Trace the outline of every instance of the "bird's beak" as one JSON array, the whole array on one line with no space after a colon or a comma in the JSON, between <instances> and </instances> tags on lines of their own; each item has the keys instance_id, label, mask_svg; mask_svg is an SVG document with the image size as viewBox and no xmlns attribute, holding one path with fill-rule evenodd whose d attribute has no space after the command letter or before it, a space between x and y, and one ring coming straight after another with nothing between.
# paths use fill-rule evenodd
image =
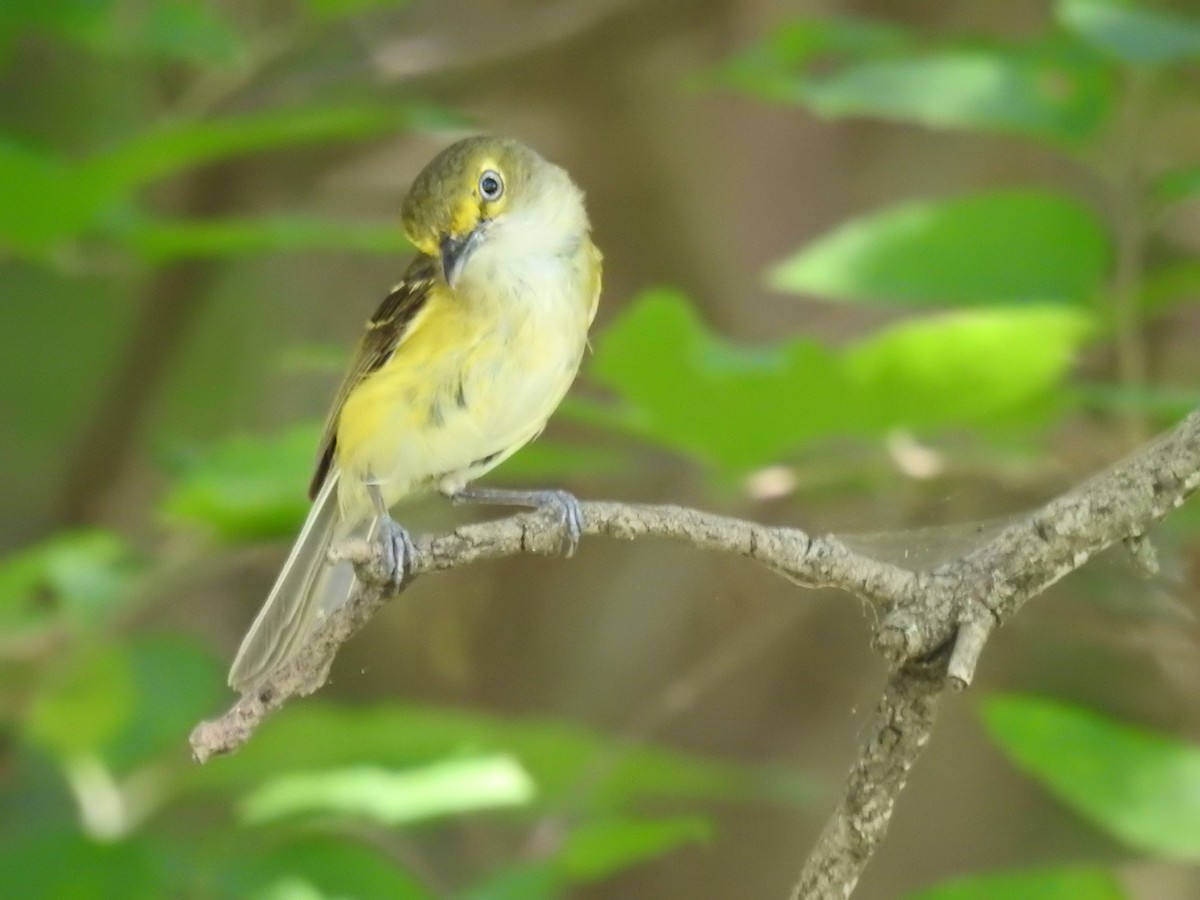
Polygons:
<instances>
[{"instance_id":1,"label":"bird's beak","mask_svg":"<svg viewBox=\"0 0 1200 900\"><path fill-rule=\"evenodd\" d=\"M477 245L482 232L481 224L468 233L458 236L448 235L440 241L440 254L444 278L451 288L455 287L467 262Z\"/></svg>"}]
</instances>

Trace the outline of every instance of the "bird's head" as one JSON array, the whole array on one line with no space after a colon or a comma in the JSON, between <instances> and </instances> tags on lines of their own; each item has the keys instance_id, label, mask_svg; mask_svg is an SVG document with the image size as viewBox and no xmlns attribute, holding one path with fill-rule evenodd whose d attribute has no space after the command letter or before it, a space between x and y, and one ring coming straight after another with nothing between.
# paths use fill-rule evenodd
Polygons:
<instances>
[{"instance_id":1,"label":"bird's head","mask_svg":"<svg viewBox=\"0 0 1200 900\"><path fill-rule=\"evenodd\" d=\"M441 152L418 174L402 206L402 220L407 236L422 253L440 259L444 278L452 288L457 285L469 263L484 246L504 247L506 253L555 252L558 243L574 239L588 227L581 193L565 172L516 140L486 136L462 139Z\"/></svg>"}]
</instances>

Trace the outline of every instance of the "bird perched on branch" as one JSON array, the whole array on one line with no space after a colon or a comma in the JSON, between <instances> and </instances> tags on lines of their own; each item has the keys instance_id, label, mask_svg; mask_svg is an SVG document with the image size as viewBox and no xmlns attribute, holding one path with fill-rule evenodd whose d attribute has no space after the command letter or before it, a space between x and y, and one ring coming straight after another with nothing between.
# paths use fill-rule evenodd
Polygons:
<instances>
[{"instance_id":1,"label":"bird perched on branch","mask_svg":"<svg viewBox=\"0 0 1200 900\"><path fill-rule=\"evenodd\" d=\"M470 482L493 468L539 434L572 383L585 350L600 291L602 256L592 242L583 195L566 172L515 140L477 136L454 144L435 157L415 180L402 206L403 227L419 253L369 322L328 417L310 490L312 509L266 601L242 643L228 678L232 688L248 693L294 657L312 635L316 624L346 602L354 583L349 565L328 560L330 546L347 538L367 536L379 542L384 562L399 586L414 553L411 538L388 512L397 501L417 491L436 490L456 501L549 508L562 518L567 553L573 552L582 525L578 501L563 491L514 491L469 487Z\"/></svg>"}]
</instances>

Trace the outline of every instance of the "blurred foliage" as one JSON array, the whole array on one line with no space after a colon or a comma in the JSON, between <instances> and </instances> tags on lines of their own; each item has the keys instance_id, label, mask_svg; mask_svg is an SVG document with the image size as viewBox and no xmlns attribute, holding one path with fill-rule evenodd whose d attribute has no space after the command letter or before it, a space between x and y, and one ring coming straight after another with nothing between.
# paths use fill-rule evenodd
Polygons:
<instances>
[{"instance_id":1,"label":"blurred foliage","mask_svg":"<svg viewBox=\"0 0 1200 900\"><path fill-rule=\"evenodd\" d=\"M1200 168L1178 159L1136 181L1104 162L1104 145L1122 107L1149 94L1159 118L1198 103L1176 80L1200 61L1200 20L1117 0L1060 0L1046 32L1018 43L961 35L932 38L880 20L806 19L787 24L719 66L712 80L750 96L831 118L858 117L1040 141L1099 186L1105 203L1024 184L948 198L924 198L860 215L799 248L764 274L774 289L824 300L901 308L908 317L837 346L801 335L753 346L716 334L679 290L648 289L599 335L587 375L607 396L570 399L562 413L622 447L539 443L502 472L514 478L636 466L638 441L690 460L714 479L798 460L813 446L851 438L873 447L900 431L931 442L967 429L995 448L1042 446L1058 412L1110 412L1153 425L1197 398L1155 384L1120 358L1148 322L1196 301L1200 267L1157 229L1166 211L1200 200ZM219 661L193 639L135 629L140 614L166 600L168 575L109 530L62 533L0 561L0 709L6 738L0 769L0 881L6 897L548 898L714 836L712 804L798 807L812 796L804 778L777 767L721 762L597 735L572 725L394 705L348 710L306 701L276 718L237 756L197 770L181 757L188 728L224 702ZM385 0L294 2L269 26L220 7L172 0L0 3L0 65L10 65L29 40L69 49L90 65L117 63L142 76L185 85L166 108L142 115L115 101L77 131L0 126L0 256L33 285L54 284L104 299L178 261L318 250L394 255L406 247L395 224L328 221L288 210L246 218L164 212L162 197L179 178L227 161L460 124L461 116L413 97L300 104L229 113L221 103L291 49L329 37L339 24L389 5ZM1010 696L986 703L986 728L1014 762L1088 820L1141 854L1189 859L1200 856L1200 750L1061 703ZM210 534L234 545L289 534L300 522L317 424L164 453L170 482L158 507L169 536ZM977 875L916 894L922 899L1123 897L1108 868L1070 867ZM481 823L499 837L487 865L452 864L446 889L385 848L427 842L465 851ZM1085 353L1113 349L1119 362L1087 385L1072 381L1073 364ZM95 317L118 329L123 307Z\"/></svg>"},{"instance_id":2,"label":"blurred foliage","mask_svg":"<svg viewBox=\"0 0 1200 900\"><path fill-rule=\"evenodd\" d=\"M1200 856L1200 809L1194 799L1200 795L1200 748L1114 721L1097 713L1048 699L1012 696L991 698L983 709L987 728L1015 763L1088 820L1138 851L1194 861Z\"/></svg>"},{"instance_id":3,"label":"blurred foliage","mask_svg":"<svg viewBox=\"0 0 1200 900\"><path fill-rule=\"evenodd\" d=\"M906 900L1084 900L1124 900L1127 895L1112 872L1100 868L1062 867L1064 868L1016 872L1000 872L960 879L910 895Z\"/></svg>"},{"instance_id":4,"label":"blurred foliage","mask_svg":"<svg viewBox=\"0 0 1200 900\"><path fill-rule=\"evenodd\" d=\"M1055 302L1087 305L1100 289L1111 264L1107 233L1094 214L1074 199L1036 191L1011 191L946 201L911 203L850 222L776 266L768 276L776 289L832 298L886 302L959 305L1034 302ZM928 259L942 260L942 266L929 267Z\"/></svg>"},{"instance_id":5,"label":"blurred foliage","mask_svg":"<svg viewBox=\"0 0 1200 900\"><path fill-rule=\"evenodd\" d=\"M804 336L773 347L739 347L707 331L684 296L662 291L644 295L607 331L590 368L594 377L623 397L622 405L592 411L591 421L611 423L715 466L746 470L775 463L808 444L847 435L877 438L900 426L930 433L956 427L992 427L1014 433L1044 422L1045 405L1060 387L1073 359L1092 329L1087 312L1047 306L997 307L913 319L836 350ZM812 395L840 397L838 405L812 404ZM703 396L705 403L680 403L680 397ZM763 417L763 408L774 410L778 416ZM1013 354L1018 345L1028 352Z\"/></svg>"}]
</instances>

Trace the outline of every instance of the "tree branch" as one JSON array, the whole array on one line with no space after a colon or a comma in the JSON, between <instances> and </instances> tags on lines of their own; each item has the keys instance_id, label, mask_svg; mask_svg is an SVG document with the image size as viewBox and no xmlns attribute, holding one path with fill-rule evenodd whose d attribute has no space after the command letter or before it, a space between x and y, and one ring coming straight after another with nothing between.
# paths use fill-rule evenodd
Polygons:
<instances>
[{"instance_id":1,"label":"tree branch","mask_svg":"<svg viewBox=\"0 0 1200 900\"><path fill-rule=\"evenodd\" d=\"M938 670L915 664L898 668L890 677L864 744L848 776L842 798L826 824L791 894L792 900L849 898L872 854L886 834L895 802L905 785L908 774L931 736L937 703L945 682Z\"/></svg>"},{"instance_id":2,"label":"tree branch","mask_svg":"<svg viewBox=\"0 0 1200 900\"><path fill-rule=\"evenodd\" d=\"M1106 548L1124 540L1147 568L1154 558L1145 532L1200 486L1200 413L1198 409L1167 433L1114 467L1055 499L959 559L928 571L914 572L853 552L834 536L813 537L798 529L769 527L680 507L583 502L584 535L627 539L663 537L748 558L805 587L837 587L872 602L880 614L873 644L894 666L868 738L850 772L842 796L795 885L792 898L848 898L889 825L892 811L910 770L930 736L938 698L946 687L967 687L989 635L1032 598ZM190 737L194 757L201 762L245 744L265 715L295 696L310 693L323 685L337 649L366 622L390 595L374 547L360 542L337 551L354 563L360 580L349 603L328 620L301 654L220 718L197 726ZM535 512L462 528L418 541L413 574L437 571L520 553L555 554L561 537L560 524Z\"/></svg>"},{"instance_id":3,"label":"tree branch","mask_svg":"<svg viewBox=\"0 0 1200 900\"><path fill-rule=\"evenodd\" d=\"M732 553L751 559L805 587L840 587L886 609L893 597L906 595L916 588L915 576L909 571L854 553L832 536L814 538L799 529L771 527L675 506L632 505L608 502L583 502L583 534L629 540L646 537L661 537L687 542L700 549ZM374 545L356 541L334 550L338 557L355 563L359 581L348 603L332 615L298 656L250 693L243 696L222 718L198 724L190 739L195 760L203 762L215 754L232 751L248 740L261 720L292 697L310 694L324 684L337 649L359 630L393 594L385 572L377 571L379 555ZM559 549L562 528L556 519L535 512L462 527L448 534L419 537L407 587L416 575L455 568L476 562L528 553L554 555Z\"/></svg>"}]
</instances>

